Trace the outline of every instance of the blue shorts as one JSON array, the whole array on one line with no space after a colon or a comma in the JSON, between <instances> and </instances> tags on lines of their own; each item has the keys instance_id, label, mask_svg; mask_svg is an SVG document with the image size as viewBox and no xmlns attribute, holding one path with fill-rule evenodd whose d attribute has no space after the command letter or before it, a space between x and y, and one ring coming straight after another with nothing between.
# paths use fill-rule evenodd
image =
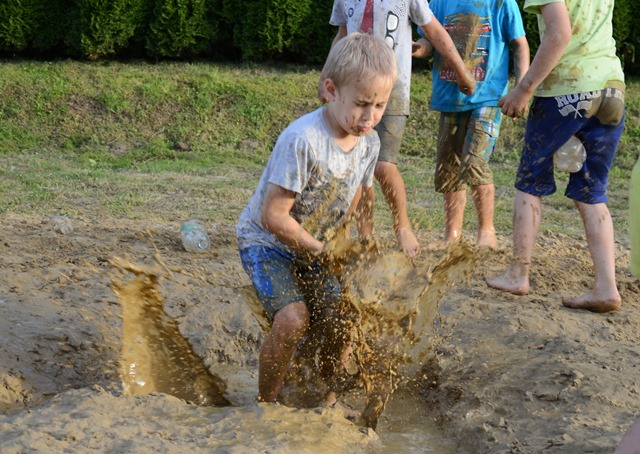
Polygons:
<instances>
[{"instance_id":1,"label":"blue shorts","mask_svg":"<svg viewBox=\"0 0 640 454\"><path fill-rule=\"evenodd\" d=\"M582 141L587 153L586 160L581 170L570 174L565 195L573 200L589 204L603 203L608 200L606 194L609 173L624 126L624 91L617 88L606 88L598 91L553 97L535 97L527 120L523 150L516 178L515 188L533 196L544 196L552 194L556 191L553 157L554 152L574 135Z\"/></svg>"},{"instance_id":2,"label":"blue shorts","mask_svg":"<svg viewBox=\"0 0 640 454\"><path fill-rule=\"evenodd\" d=\"M316 263L303 262L299 261L292 255L285 252L264 246L253 246L239 251L243 267L250 277L258 297L271 320L277 311L290 304L301 302L305 302L309 311L313 316L314 308L320 304L335 300L341 296L341 287L336 277L330 274L322 267Z\"/></svg>"},{"instance_id":3,"label":"blue shorts","mask_svg":"<svg viewBox=\"0 0 640 454\"><path fill-rule=\"evenodd\" d=\"M493 184L493 175L488 163L495 148L500 129L501 115L501 108L492 106L487 106L470 110L457 112L441 112L439 126L437 159L436 159L434 184L436 192L445 193L458 192L466 189L467 185L472 186Z\"/></svg>"}]
</instances>

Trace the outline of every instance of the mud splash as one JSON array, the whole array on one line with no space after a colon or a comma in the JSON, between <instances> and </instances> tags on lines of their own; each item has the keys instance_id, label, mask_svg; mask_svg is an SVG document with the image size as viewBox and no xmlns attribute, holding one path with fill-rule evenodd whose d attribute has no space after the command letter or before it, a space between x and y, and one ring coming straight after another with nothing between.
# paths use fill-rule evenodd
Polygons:
<instances>
[{"instance_id":1,"label":"mud splash","mask_svg":"<svg viewBox=\"0 0 640 454\"><path fill-rule=\"evenodd\" d=\"M158 392L169 394L189 402L200 405L230 405L224 394L226 387L224 380L209 371L201 359L193 351L187 340L180 334L176 321L167 314L163 307L163 298L158 289L160 280L169 276L171 272L156 255L156 263L148 267L135 265L123 259L115 258L110 262L115 268L111 286L121 303L123 324L122 346L120 364L120 373L123 385L123 392L127 395L137 395ZM124 274L133 273L135 277L126 283L123 279Z\"/></svg>"},{"instance_id":2,"label":"mud splash","mask_svg":"<svg viewBox=\"0 0 640 454\"><path fill-rule=\"evenodd\" d=\"M416 377L434 347L433 327L440 299L450 287L464 281L471 276L479 256L477 251L460 242L454 244L434 266L427 269L418 268L401 252L384 250L375 242L350 240L344 232L338 232L326 246L323 259L339 278L343 286L343 298L332 305L323 306L321 316L317 316L305 338L301 341L281 394L282 401L289 405L318 406L329 390L339 393L352 392L352 402L364 402L358 424L375 429L386 404L393 393L401 384ZM327 380L322 378L319 352L328 345L338 349L348 346L346 359L342 350L323 355L341 359L340 364L336 364L333 377Z\"/></svg>"},{"instance_id":3,"label":"mud splash","mask_svg":"<svg viewBox=\"0 0 640 454\"><path fill-rule=\"evenodd\" d=\"M278 400L289 406L308 408L321 406L328 391L334 391L348 399L360 416L355 423L374 429L390 397L400 384L418 377L434 346L433 326L438 312L438 303L447 290L470 276L478 259L477 251L460 242L453 244L434 266L424 269L418 268L401 252L385 250L374 241L352 241L342 229L328 243L320 260L338 276L343 286L343 297L320 308L307 334L300 343ZM225 393L226 384L223 378L211 373L178 330L177 323L164 310L158 284L173 273L157 255L154 264L149 266L136 265L117 257L110 262L115 269L111 287L121 303L123 319L123 342L120 370L124 392L131 395L163 392L200 405L230 405ZM269 329L269 324L251 286L240 292L265 332ZM325 357L334 358L327 375L327 365L319 360L322 350ZM134 278L126 282L125 276L132 273Z\"/></svg>"}]
</instances>

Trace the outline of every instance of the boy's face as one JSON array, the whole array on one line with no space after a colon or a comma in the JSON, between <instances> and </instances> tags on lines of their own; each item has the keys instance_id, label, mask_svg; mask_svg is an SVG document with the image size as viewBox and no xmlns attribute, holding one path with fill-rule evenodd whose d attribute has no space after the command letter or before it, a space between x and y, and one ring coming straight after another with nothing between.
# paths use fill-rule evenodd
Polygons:
<instances>
[{"instance_id":1,"label":"boy's face","mask_svg":"<svg viewBox=\"0 0 640 454\"><path fill-rule=\"evenodd\" d=\"M360 136L367 133L379 123L384 113L393 85L392 80L385 77L374 76L369 78L351 83L337 88L330 78L325 81L329 102L327 109L333 126L338 128L341 136Z\"/></svg>"}]
</instances>

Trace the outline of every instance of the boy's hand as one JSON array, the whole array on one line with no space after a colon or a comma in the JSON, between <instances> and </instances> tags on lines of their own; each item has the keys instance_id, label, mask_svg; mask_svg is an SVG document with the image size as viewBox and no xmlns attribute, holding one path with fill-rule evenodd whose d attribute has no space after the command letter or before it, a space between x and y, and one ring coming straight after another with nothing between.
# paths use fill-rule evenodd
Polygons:
<instances>
[{"instance_id":1,"label":"boy's hand","mask_svg":"<svg viewBox=\"0 0 640 454\"><path fill-rule=\"evenodd\" d=\"M505 115L516 119L524 116L527 110L529 102L533 94L525 90L519 84L499 100L498 105L502 109L502 113Z\"/></svg>"},{"instance_id":2,"label":"boy's hand","mask_svg":"<svg viewBox=\"0 0 640 454\"><path fill-rule=\"evenodd\" d=\"M469 96L473 94L475 90L476 85L476 81L472 75L469 71L465 71L461 73L456 72L456 80L459 90L464 94Z\"/></svg>"},{"instance_id":3,"label":"boy's hand","mask_svg":"<svg viewBox=\"0 0 640 454\"><path fill-rule=\"evenodd\" d=\"M434 48L432 44L425 38L421 38L412 43L412 56L416 58L426 58L431 56L434 52Z\"/></svg>"}]
</instances>

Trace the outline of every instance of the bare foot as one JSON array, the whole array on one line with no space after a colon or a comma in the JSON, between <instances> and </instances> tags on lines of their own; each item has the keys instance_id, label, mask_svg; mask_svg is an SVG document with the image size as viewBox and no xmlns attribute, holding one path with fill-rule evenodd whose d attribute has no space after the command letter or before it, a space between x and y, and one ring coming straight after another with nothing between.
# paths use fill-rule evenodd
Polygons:
<instances>
[{"instance_id":1,"label":"bare foot","mask_svg":"<svg viewBox=\"0 0 640 454\"><path fill-rule=\"evenodd\" d=\"M621 307L621 299L619 294L607 296L597 294L594 290L578 297L562 301L562 304L567 307L575 309L583 309L598 313L604 313L617 310Z\"/></svg>"},{"instance_id":2,"label":"bare foot","mask_svg":"<svg viewBox=\"0 0 640 454\"><path fill-rule=\"evenodd\" d=\"M497 245L497 240L496 236L495 229L490 230L478 230L477 237L476 246L480 248L483 247L487 247L491 249L496 249Z\"/></svg>"},{"instance_id":3,"label":"bare foot","mask_svg":"<svg viewBox=\"0 0 640 454\"><path fill-rule=\"evenodd\" d=\"M519 273L511 267L500 275L490 278L485 276L485 281L490 287L516 295L521 296L529 293L529 282L528 275Z\"/></svg>"},{"instance_id":4,"label":"bare foot","mask_svg":"<svg viewBox=\"0 0 640 454\"><path fill-rule=\"evenodd\" d=\"M397 240L401 248L408 257L412 258L418 255L420 251L420 246L418 241L415 235L411 229L407 227L400 227L397 232Z\"/></svg>"}]
</instances>

